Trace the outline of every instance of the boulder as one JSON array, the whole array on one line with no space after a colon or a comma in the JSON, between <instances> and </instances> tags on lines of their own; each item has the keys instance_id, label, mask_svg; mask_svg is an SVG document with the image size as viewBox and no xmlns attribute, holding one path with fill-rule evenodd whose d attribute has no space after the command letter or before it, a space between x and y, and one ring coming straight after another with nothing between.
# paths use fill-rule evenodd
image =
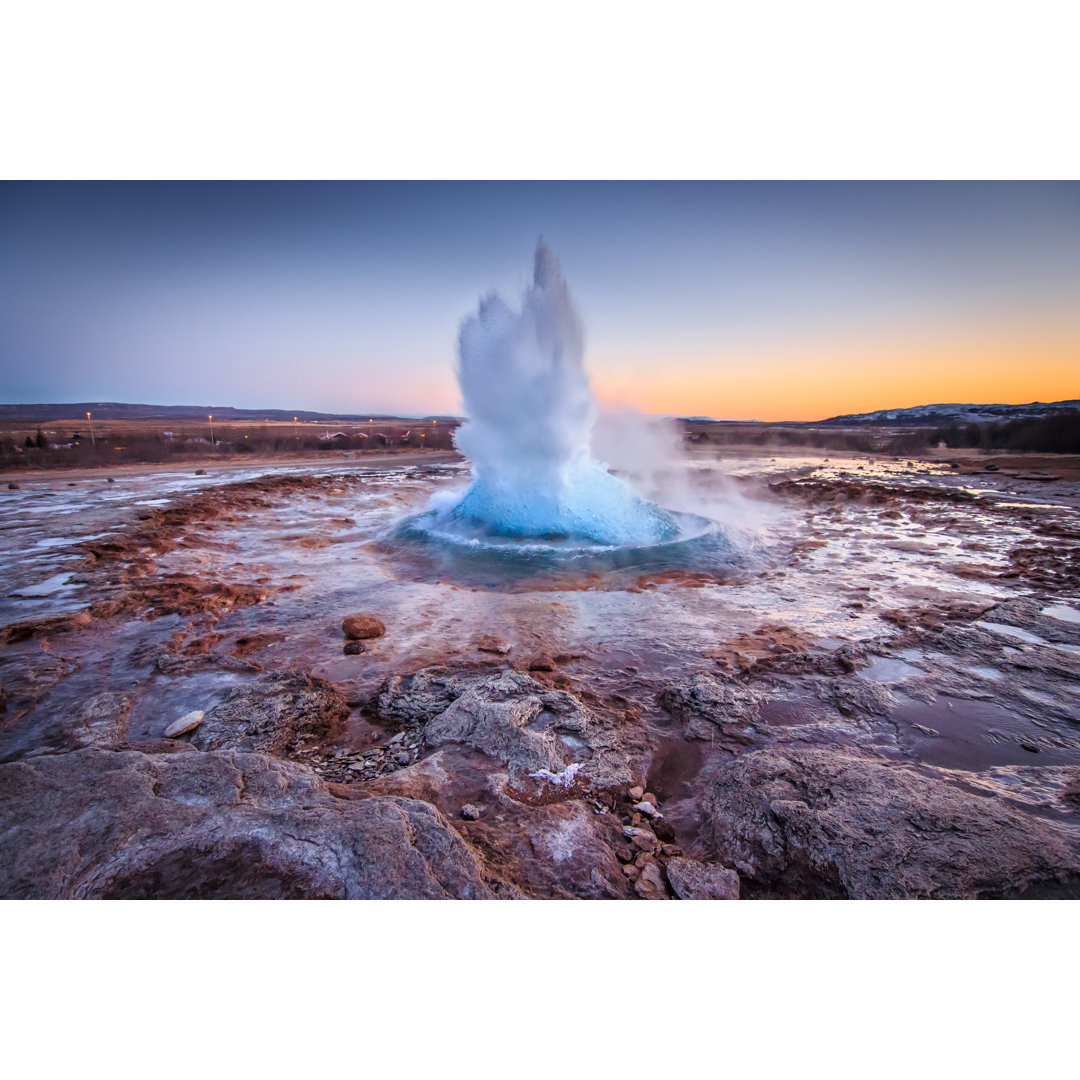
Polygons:
<instances>
[{"instance_id":1,"label":"boulder","mask_svg":"<svg viewBox=\"0 0 1080 1080\"><path fill-rule=\"evenodd\" d=\"M201 750L237 749L282 754L294 749L304 739L324 741L335 737L341 733L349 708L341 694L332 684L299 671L286 671L262 676L231 689L222 701L205 712L202 722L191 737L191 742Z\"/></svg>"},{"instance_id":2,"label":"boulder","mask_svg":"<svg viewBox=\"0 0 1080 1080\"><path fill-rule=\"evenodd\" d=\"M650 900L665 900L669 898L662 871L658 862L650 857L644 863L634 883L635 892L641 899Z\"/></svg>"},{"instance_id":3,"label":"boulder","mask_svg":"<svg viewBox=\"0 0 1080 1080\"><path fill-rule=\"evenodd\" d=\"M678 682L669 684L660 691L659 700L661 706L684 725L686 739L711 741L722 735L740 741L748 741L744 728L753 721L765 700L762 695L738 683L719 679L706 672L697 672Z\"/></svg>"},{"instance_id":4,"label":"boulder","mask_svg":"<svg viewBox=\"0 0 1080 1080\"><path fill-rule=\"evenodd\" d=\"M482 677L474 672L458 671L439 665L433 665L406 676L392 675L380 687L369 704L382 724L403 728L419 728L440 714L469 688L477 684Z\"/></svg>"},{"instance_id":5,"label":"boulder","mask_svg":"<svg viewBox=\"0 0 1080 1080\"><path fill-rule=\"evenodd\" d=\"M341 626L344 635L351 640L361 640L382 637L385 633L385 626L377 617L360 613L348 616L343 619Z\"/></svg>"},{"instance_id":6,"label":"boulder","mask_svg":"<svg viewBox=\"0 0 1080 1080\"><path fill-rule=\"evenodd\" d=\"M515 780L536 773L562 774L567 765L580 764L582 781L594 788L622 787L635 779L632 761L646 758L649 749L642 725L626 715L599 715L568 691L548 689L523 672L454 671L435 665L410 675L389 678L369 703L381 724L419 729L429 747L458 744L476 749L508 768Z\"/></svg>"},{"instance_id":7,"label":"boulder","mask_svg":"<svg viewBox=\"0 0 1080 1080\"><path fill-rule=\"evenodd\" d=\"M737 758L718 772L703 802L705 835L719 861L733 865L758 894L818 898L981 898L1069 894L1080 882L1080 851L1074 839L1048 822L1023 812L992 796L983 796L923 769L849 749L813 747L785 747L757 750Z\"/></svg>"},{"instance_id":8,"label":"boulder","mask_svg":"<svg viewBox=\"0 0 1080 1080\"><path fill-rule=\"evenodd\" d=\"M291 898L490 898L476 855L432 806L415 800L387 797L350 801L334 798L312 769L261 754L230 752L149 754L88 749L0 765L0 898L224 899Z\"/></svg>"},{"instance_id":9,"label":"boulder","mask_svg":"<svg viewBox=\"0 0 1080 1080\"><path fill-rule=\"evenodd\" d=\"M668 880L677 897L683 900L738 900L740 896L739 876L735 871L684 857L668 859L666 866Z\"/></svg>"},{"instance_id":10,"label":"boulder","mask_svg":"<svg viewBox=\"0 0 1080 1080\"><path fill-rule=\"evenodd\" d=\"M568 747L560 738L560 733L581 735L589 726L589 714L577 699L563 691L547 691L524 673L506 671L484 679L461 695L441 713L425 725L424 738L431 747L457 742L470 746L509 766L512 772L529 773L544 769L560 773L569 762Z\"/></svg>"}]
</instances>

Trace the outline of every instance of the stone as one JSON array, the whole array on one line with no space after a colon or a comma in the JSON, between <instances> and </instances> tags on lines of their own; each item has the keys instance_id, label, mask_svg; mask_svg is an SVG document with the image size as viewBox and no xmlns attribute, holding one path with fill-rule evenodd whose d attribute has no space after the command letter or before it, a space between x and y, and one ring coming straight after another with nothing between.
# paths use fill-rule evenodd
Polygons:
<instances>
[{"instance_id":1,"label":"stone","mask_svg":"<svg viewBox=\"0 0 1080 1080\"><path fill-rule=\"evenodd\" d=\"M341 624L342 631L349 640L361 640L377 638L385 635L385 626L378 618L365 614L359 613L345 617Z\"/></svg>"},{"instance_id":2,"label":"stone","mask_svg":"<svg viewBox=\"0 0 1080 1080\"><path fill-rule=\"evenodd\" d=\"M460 813L462 817L467 820L476 820L480 818L481 812L479 808L472 804L466 804L462 806Z\"/></svg>"},{"instance_id":3,"label":"stone","mask_svg":"<svg viewBox=\"0 0 1080 1080\"><path fill-rule=\"evenodd\" d=\"M738 900L740 896L739 876L735 871L684 857L675 857L668 860L666 867L668 880L676 896L682 900Z\"/></svg>"},{"instance_id":4,"label":"stone","mask_svg":"<svg viewBox=\"0 0 1080 1080\"><path fill-rule=\"evenodd\" d=\"M657 847L657 839L653 831L626 825L623 829L623 834L636 849L652 853Z\"/></svg>"},{"instance_id":5,"label":"stone","mask_svg":"<svg viewBox=\"0 0 1080 1080\"><path fill-rule=\"evenodd\" d=\"M474 643L478 651L501 655L507 655L511 650L511 646L502 638L492 635L481 635L474 639Z\"/></svg>"},{"instance_id":6,"label":"stone","mask_svg":"<svg viewBox=\"0 0 1080 1080\"><path fill-rule=\"evenodd\" d=\"M194 471L194 475L199 476L206 475L208 470L200 468Z\"/></svg>"},{"instance_id":7,"label":"stone","mask_svg":"<svg viewBox=\"0 0 1080 1080\"><path fill-rule=\"evenodd\" d=\"M664 882L660 865L654 859L642 869L640 875L634 885L635 892L644 900L664 900L669 899L666 887Z\"/></svg>"},{"instance_id":8,"label":"stone","mask_svg":"<svg viewBox=\"0 0 1080 1080\"><path fill-rule=\"evenodd\" d=\"M204 716L204 710L192 710L167 726L163 734L165 738L176 738L193 730L202 723Z\"/></svg>"},{"instance_id":9,"label":"stone","mask_svg":"<svg viewBox=\"0 0 1080 1080\"><path fill-rule=\"evenodd\" d=\"M852 748L780 747L745 753L719 770L704 800L704 837L716 859L737 869L744 883L752 882L756 893L785 897L876 899L939 898L959 899L1063 896L1080 887L1080 852L1073 838L1050 823L994 798L976 794L943 776Z\"/></svg>"},{"instance_id":10,"label":"stone","mask_svg":"<svg viewBox=\"0 0 1080 1080\"><path fill-rule=\"evenodd\" d=\"M644 793L644 789L640 786L636 786L629 788L628 793L632 800L636 802L642 800Z\"/></svg>"},{"instance_id":11,"label":"stone","mask_svg":"<svg viewBox=\"0 0 1080 1080\"><path fill-rule=\"evenodd\" d=\"M357 655L361 654L365 651L366 647L363 641L357 640L347 640L343 647L343 655Z\"/></svg>"},{"instance_id":12,"label":"stone","mask_svg":"<svg viewBox=\"0 0 1080 1080\"><path fill-rule=\"evenodd\" d=\"M0 898L205 899L303 898L384 899L493 898L476 855L431 805L415 800L384 796L352 801L335 798L311 768L260 754L225 751L161 754L89 749L0 765Z\"/></svg>"},{"instance_id":13,"label":"stone","mask_svg":"<svg viewBox=\"0 0 1080 1080\"><path fill-rule=\"evenodd\" d=\"M531 660L528 666L530 671L537 672L554 672L556 669L556 664L550 657L544 656L539 656Z\"/></svg>"},{"instance_id":14,"label":"stone","mask_svg":"<svg viewBox=\"0 0 1080 1080\"><path fill-rule=\"evenodd\" d=\"M660 840L666 843L673 843L678 839L674 829L662 816L658 816L650 821L651 828Z\"/></svg>"},{"instance_id":15,"label":"stone","mask_svg":"<svg viewBox=\"0 0 1080 1080\"><path fill-rule=\"evenodd\" d=\"M657 808L651 803L643 800L633 806L633 810L641 813L650 818L662 817L663 816Z\"/></svg>"},{"instance_id":16,"label":"stone","mask_svg":"<svg viewBox=\"0 0 1080 1080\"><path fill-rule=\"evenodd\" d=\"M205 712L202 723L196 730L190 741L201 750L235 749L283 754L302 741L328 741L342 734L349 709L342 695L331 683L294 670L264 675L231 689L222 701Z\"/></svg>"}]
</instances>

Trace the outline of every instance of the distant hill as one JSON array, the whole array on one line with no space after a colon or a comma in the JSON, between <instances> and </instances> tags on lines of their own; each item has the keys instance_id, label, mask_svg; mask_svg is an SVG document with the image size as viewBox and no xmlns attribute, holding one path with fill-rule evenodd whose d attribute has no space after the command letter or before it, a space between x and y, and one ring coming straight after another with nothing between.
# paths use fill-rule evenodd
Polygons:
<instances>
[{"instance_id":1,"label":"distant hill","mask_svg":"<svg viewBox=\"0 0 1080 1080\"><path fill-rule=\"evenodd\" d=\"M222 406L199 406L193 405L171 406L106 402L80 402L63 404L52 403L32 404L0 404L0 421L34 421L79 420L89 411L95 420L166 420L203 419L212 414L217 421L267 421L290 422L295 418L305 422L330 421L358 421L372 419L378 421L403 420L424 420L455 421L461 418L440 415L423 417L373 413L353 414L316 412L301 410L261 409L240 409Z\"/></svg>"},{"instance_id":2,"label":"distant hill","mask_svg":"<svg viewBox=\"0 0 1080 1080\"><path fill-rule=\"evenodd\" d=\"M875 412L835 416L819 423L824 425L837 426L873 425L878 426L947 426L953 424L1004 422L1028 418L1038 418L1072 410L1080 410L1080 398L1049 403L1035 402L1024 404L934 404L900 409L880 410Z\"/></svg>"}]
</instances>

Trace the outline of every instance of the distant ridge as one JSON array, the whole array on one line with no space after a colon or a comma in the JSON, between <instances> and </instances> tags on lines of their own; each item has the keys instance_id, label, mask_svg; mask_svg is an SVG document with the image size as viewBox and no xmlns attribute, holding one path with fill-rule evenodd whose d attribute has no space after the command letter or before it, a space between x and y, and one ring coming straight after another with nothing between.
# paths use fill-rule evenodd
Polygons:
<instances>
[{"instance_id":1,"label":"distant ridge","mask_svg":"<svg viewBox=\"0 0 1080 1080\"><path fill-rule=\"evenodd\" d=\"M448 415L418 416L399 414L371 413L353 414L274 409L240 409L223 406L180 405L176 406L106 402L79 402L73 403L0 404L0 420L25 420L34 421L79 420L90 410L95 420L160 420L204 419L211 414L223 422L233 420L290 422L295 418L304 422L327 421L386 421L398 419L456 421L461 418Z\"/></svg>"},{"instance_id":2,"label":"distant ridge","mask_svg":"<svg viewBox=\"0 0 1080 1080\"><path fill-rule=\"evenodd\" d=\"M1080 399L1071 399L1051 403L1035 402L1024 404L937 404L856 414L839 415L819 422L820 424L841 426L860 425L938 425L998 422L1006 422L1019 419L1044 417L1054 413L1080 409Z\"/></svg>"}]
</instances>

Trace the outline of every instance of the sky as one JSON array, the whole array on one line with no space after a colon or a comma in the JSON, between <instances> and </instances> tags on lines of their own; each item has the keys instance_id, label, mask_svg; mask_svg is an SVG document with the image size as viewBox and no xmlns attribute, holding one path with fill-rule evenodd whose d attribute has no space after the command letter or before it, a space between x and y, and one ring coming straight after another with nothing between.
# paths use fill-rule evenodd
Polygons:
<instances>
[{"instance_id":1,"label":"sky","mask_svg":"<svg viewBox=\"0 0 1080 1080\"><path fill-rule=\"evenodd\" d=\"M558 258L586 330L585 362L600 404L652 413L768 420L815 420L838 414L943 402L1022 402L1080 397L1080 183L545 182L541 183L6 182L0 185L0 402L9 403L112 401L425 415L462 411L454 372L458 325L493 288L516 306L531 274L533 250L541 234Z\"/></svg>"}]
</instances>

